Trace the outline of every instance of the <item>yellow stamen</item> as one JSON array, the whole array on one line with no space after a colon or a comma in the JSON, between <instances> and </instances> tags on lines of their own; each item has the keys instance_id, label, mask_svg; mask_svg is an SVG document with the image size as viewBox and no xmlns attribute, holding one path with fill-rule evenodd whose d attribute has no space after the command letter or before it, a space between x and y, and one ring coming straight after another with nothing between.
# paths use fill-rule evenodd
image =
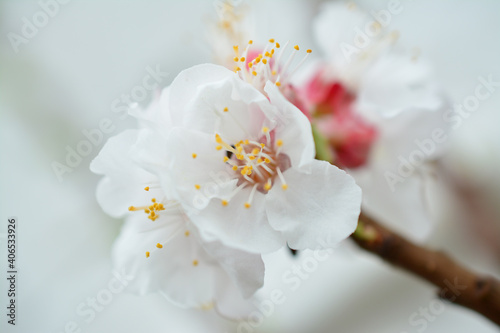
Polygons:
<instances>
[{"instance_id":1,"label":"yellow stamen","mask_svg":"<svg viewBox=\"0 0 500 333\"><path fill-rule=\"evenodd\" d=\"M145 191L149 191L150 187L145 187L144 189Z\"/></svg>"},{"instance_id":2,"label":"yellow stamen","mask_svg":"<svg viewBox=\"0 0 500 333\"><path fill-rule=\"evenodd\" d=\"M199 263L198 260L193 260L192 264L194 265L192 266L196 266L194 267L198 266Z\"/></svg>"},{"instance_id":3,"label":"yellow stamen","mask_svg":"<svg viewBox=\"0 0 500 333\"><path fill-rule=\"evenodd\" d=\"M244 204L245 208L249 209L251 207L250 203L247 202Z\"/></svg>"},{"instance_id":4,"label":"yellow stamen","mask_svg":"<svg viewBox=\"0 0 500 333\"><path fill-rule=\"evenodd\" d=\"M192 157L194 160L197 156L197 154L195 153L194 154L193 152Z\"/></svg>"},{"instance_id":5,"label":"yellow stamen","mask_svg":"<svg viewBox=\"0 0 500 333\"><path fill-rule=\"evenodd\" d=\"M295 44L294 49L298 51L299 50L299 46L297 44L296 46Z\"/></svg>"},{"instance_id":6,"label":"yellow stamen","mask_svg":"<svg viewBox=\"0 0 500 333\"><path fill-rule=\"evenodd\" d=\"M189 231L185 231L185 233L184 233L187 238L190 234L190 232Z\"/></svg>"},{"instance_id":7,"label":"yellow stamen","mask_svg":"<svg viewBox=\"0 0 500 333\"><path fill-rule=\"evenodd\" d=\"M195 184L195 188L198 190L202 187L198 184Z\"/></svg>"},{"instance_id":8,"label":"yellow stamen","mask_svg":"<svg viewBox=\"0 0 500 333\"><path fill-rule=\"evenodd\" d=\"M276 84L276 86L280 87L281 85L282 84L278 81L274 84Z\"/></svg>"},{"instance_id":9,"label":"yellow stamen","mask_svg":"<svg viewBox=\"0 0 500 333\"><path fill-rule=\"evenodd\" d=\"M146 252L146 258L149 258L150 256L150 252Z\"/></svg>"},{"instance_id":10,"label":"yellow stamen","mask_svg":"<svg viewBox=\"0 0 500 333\"><path fill-rule=\"evenodd\" d=\"M227 206L228 205L228 201L226 200L222 200L221 202L223 206Z\"/></svg>"},{"instance_id":11,"label":"yellow stamen","mask_svg":"<svg viewBox=\"0 0 500 333\"><path fill-rule=\"evenodd\" d=\"M280 138L279 141L278 139L276 143L278 147L281 147L283 144L283 142Z\"/></svg>"},{"instance_id":12,"label":"yellow stamen","mask_svg":"<svg viewBox=\"0 0 500 333\"><path fill-rule=\"evenodd\" d=\"M156 247L160 249L163 248L163 245L159 243L157 243Z\"/></svg>"}]
</instances>

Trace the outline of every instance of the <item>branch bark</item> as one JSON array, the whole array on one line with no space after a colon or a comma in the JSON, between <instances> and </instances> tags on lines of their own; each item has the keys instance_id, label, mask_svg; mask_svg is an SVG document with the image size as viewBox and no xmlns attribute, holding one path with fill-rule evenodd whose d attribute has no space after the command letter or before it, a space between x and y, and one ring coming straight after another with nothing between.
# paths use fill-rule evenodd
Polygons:
<instances>
[{"instance_id":1,"label":"branch bark","mask_svg":"<svg viewBox=\"0 0 500 333\"><path fill-rule=\"evenodd\" d=\"M351 237L360 247L378 256L384 260L425 280L439 288L437 294L441 298L468 308L481 314L500 326L500 281L491 276L480 275L465 268L445 254L439 251L434 251L415 244L385 228L372 218L362 212L360 218L360 223L357 230Z\"/></svg>"}]
</instances>

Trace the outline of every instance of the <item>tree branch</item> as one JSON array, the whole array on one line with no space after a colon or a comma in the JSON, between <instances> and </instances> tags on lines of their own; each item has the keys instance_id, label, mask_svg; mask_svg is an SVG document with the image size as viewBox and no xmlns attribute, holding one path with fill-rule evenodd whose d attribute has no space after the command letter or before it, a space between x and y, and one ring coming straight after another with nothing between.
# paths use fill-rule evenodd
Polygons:
<instances>
[{"instance_id":1,"label":"tree branch","mask_svg":"<svg viewBox=\"0 0 500 333\"><path fill-rule=\"evenodd\" d=\"M430 250L409 241L382 226L373 219L362 212L360 218L360 222L357 230L351 237L360 247L378 256L386 261L415 275L429 282L439 288L437 295L441 298L468 308L481 314L500 326L500 282L493 277L479 275L462 266L442 252Z\"/></svg>"}]
</instances>

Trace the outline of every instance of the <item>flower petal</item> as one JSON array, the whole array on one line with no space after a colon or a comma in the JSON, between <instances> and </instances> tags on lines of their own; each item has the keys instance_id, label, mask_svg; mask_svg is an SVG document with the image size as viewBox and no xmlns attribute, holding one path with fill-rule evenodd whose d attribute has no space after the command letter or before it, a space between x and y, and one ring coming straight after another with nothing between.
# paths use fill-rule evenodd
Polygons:
<instances>
[{"instance_id":1,"label":"flower petal","mask_svg":"<svg viewBox=\"0 0 500 333\"><path fill-rule=\"evenodd\" d=\"M250 191L249 189L243 189L229 201L227 205L223 205L219 199L212 199L206 208L200 211L191 211L190 217L194 224L198 227L203 238L207 240L217 239L227 246L250 252L259 253L267 253L272 252L282 247L285 243L281 233L273 229L270 225L266 216L264 195L256 191L250 208L245 208L245 204L248 200Z\"/></svg>"},{"instance_id":2,"label":"flower petal","mask_svg":"<svg viewBox=\"0 0 500 333\"><path fill-rule=\"evenodd\" d=\"M262 135L261 130L264 125L269 126L266 122L266 117L263 111L266 110L267 114L271 113L274 108L270 104L266 97L251 85L234 76L231 76L224 80L198 88L198 93L191 103L190 102L184 111L183 124L185 127L207 133L224 133L224 140L229 140L233 143L248 139L253 140L257 140Z\"/></svg>"},{"instance_id":3,"label":"flower petal","mask_svg":"<svg viewBox=\"0 0 500 333\"><path fill-rule=\"evenodd\" d=\"M204 85L220 81L232 76L235 76L235 73L221 66L210 64L203 64L191 67L183 71L175 78L170 87L169 98L169 110L174 110L171 114L172 124L175 126L180 126L183 122L184 113L183 112L187 106L195 97L198 93L198 89L202 89Z\"/></svg>"},{"instance_id":4,"label":"flower petal","mask_svg":"<svg viewBox=\"0 0 500 333\"><path fill-rule=\"evenodd\" d=\"M260 256L224 248L216 244L210 244L206 247L216 255L214 257L202 247L196 229L179 213L173 212L167 216L163 215L153 223L144 217L137 215L128 219L122 231L113 248L113 257L116 270L121 273L132 277L130 284L131 289L142 294L159 291L171 301L182 307L197 308L209 306L220 297L226 299L229 295L222 294L219 285L222 280L226 282L226 292L232 292L231 298L241 302L242 297L241 290L248 296L252 294L262 285L263 277L263 264ZM236 272L242 264L248 265L256 270L244 276ZM155 248L156 243L162 244L162 248ZM146 251L150 252L149 258L145 256ZM224 261L223 265L219 264L219 260Z\"/></svg>"},{"instance_id":5,"label":"flower petal","mask_svg":"<svg viewBox=\"0 0 500 333\"><path fill-rule=\"evenodd\" d=\"M144 170L133 161L129 151L131 146L136 142L138 134L138 130L127 130L109 139L104 146L96 158L91 162L90 167L91 171L98 174L102 174L106 176L99 182L96 193L98 202L106 213L114 217L118 217L122 216L128 212L128 207L132 205L139 205L150 202L151 198L158 194L156 189L147 192L143 189L150 184L156 184L158 180L156 176Z\"/></svg>"},{"instance_id":6,"label":"flower petal","mask_svg":"<svg viewBox=\"0 0 500 333\"><path fill-rule=\"evenodd\" d=\"M275 185L266 196L266 209L270 223L275 229L284 233L290 247L294 249L314 249L330 247L346 238L355 230L360 212L361 194L361 189L355 184L353 179L343 171L325 161L313 160L307 168L311 171L305 172L299 169L290 168L283 174L289 189L285 190Z\"/></svg>"},{"instance_id":7,"label":"flower petal","mask_svg":"<svg viewBox=\"0 0 500 333\"><path fill-rule=\"evenodd\" d=\"M272 104L277 108L279 116L275 118L276 126L276 139L281 139L283 142L282 150L290 159L293 167L300 167L304 166L314 159L315 153L315 146L310 122L304 114L296 107L287 100L281 93L276 85L269 82L266 85L265 90L269 96Z\"/></svg>"},{"instance_id":8,"label":"flower petal","mask_svg":"<svg viewBox=\"0 0 500 333\"><path fill-rule=\"evenodd\" d=\"M409 109L428 109L432 110L437 109L443 106L443 100L440 92L436 84L433 84L430 69L427 65L421 61L417 62L412 61L410 57L399 56L392 54L386 54L380 58L362 75L357 103L357 108L365 113L368 117L373 113L377 113L386 117L391 117Z\"/></svg>"}]
</instances>

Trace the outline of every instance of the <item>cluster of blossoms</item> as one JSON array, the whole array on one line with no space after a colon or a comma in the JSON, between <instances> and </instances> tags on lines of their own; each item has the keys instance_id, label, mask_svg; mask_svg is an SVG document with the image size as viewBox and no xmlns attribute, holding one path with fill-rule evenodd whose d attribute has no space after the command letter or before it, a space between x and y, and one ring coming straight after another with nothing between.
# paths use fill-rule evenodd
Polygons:
<instances>
[{"instance_id":1,"label":"cluster of blossoms","mask_svg":"<svg viewBox=\"0 0 500 333\"><path fill-rule=\"evenodd\" d=\"M316 32L327 57L305 69L301 67L312 50L302 51L298 45L290 48L272 39L262 47L255 47L252 40L242 43L235 19L242 19L231 11L220 18L224 23L217 28L227 32L222 39L225 45L233 38L238 39L228 52L215 52L220 65L203 64L182 71L169 87L165 88L146 110L133 109L130 113L139 120L139 129L126 131L110 139L91 165L91 170L104 176L97 189L98 201L107 213L116 217L126 216L126 223L115 245L113 255L117 269L135 277L133 284L139 293L159 291L176 304L187 307L213 308L229 315L263 284L265 268L261 256L287 246L299 250L331 247L349 236L356 228L361 204L361 190L354 180L364 189L363 208L391 223L395 221L420 222L419 216L400 218L405 194L419 197L414 188L391 193L386 183L385 171L397 169L397 156L409 150L418 130L425 135L429 121L438 116L442 102L437 89L429 85L424 67L390 52L390 37L383 35L372 43L372 48L348 60L330 45L339 45L344 37L332 39L330 31L350 31L341 23L357 24L364 15L334 4L324 10L316 25ZM304 57L297 65L293 60L301 51Z\"/></svg>"},{"instance_id":2,"label":"cluster of blossoms","mask_svg":"<svg viewBox=\"0 0 500 333\"><path fill-rule=\"evenodd\" d=\"M345 172L327 162L314 159L315 147L310 124L306 116L283 96L276 82L268 81L260 90L233 71L217 65L204 64L182 71L146 111L135 110L131 113L139 119L140 129L127 131L109 140L90 167L94 172L105 175L98 187L97 197L105 211L116 217L127 215L127 221L114 249L115 262L118 269L135 276L139 292L159 290L177 304L195 307L217 306L220 312L226 302L235 302L254 293L263 283L264 270L261 255L288 246L295 249L312 249L330 247L347 237L355 230L360 209L361 190Z\"/></svg>"}]
</instances>

